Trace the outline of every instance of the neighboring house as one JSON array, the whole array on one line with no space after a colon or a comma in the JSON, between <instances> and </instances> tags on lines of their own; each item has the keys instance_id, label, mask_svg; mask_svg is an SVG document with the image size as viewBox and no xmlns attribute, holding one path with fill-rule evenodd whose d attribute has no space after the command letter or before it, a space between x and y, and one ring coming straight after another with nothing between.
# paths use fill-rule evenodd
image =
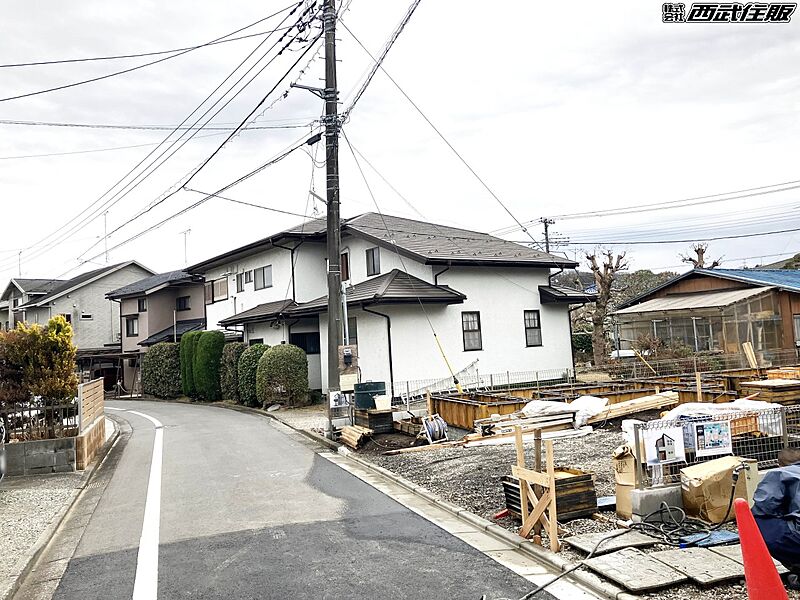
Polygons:
<instances>
[{"instance_id":1,"label":"neighboring house","mask_svg":"<svg viewBox=\"0 0 800 600\"><path fill-rule=\"evenodd\" d=\"M63 280L55 279L42 279L12 278L0 297L0 327L7 330L14 328L17 322L26 321L26 311L17 309L35 299L46 295L63 282Z\"/></svg>"},{"instance_id":2,"label":"neighboring house","mask_svg":"<svg viewBox=\"0 0 800 600\"><path fill-rule=\"evenodd\" d=\"M764 356L773 351L800 348L800 270L695 269L672 279L623 304L614 314L618 324L621 347L627 349L642 336L658 337L668 343L681 343L697 351L741 352L741 343L748 341Z\"/></svg>"},{"instance_id":3,"label":"neighboring house","mask_svg":"<svg viewBox=\"0 0 800 600\"><path fill-rule=\"evenodd\" d=\"M516 372L564 373L573 367L568 306L594 299L587 294L549 285L551 268L574 268L577 263L482 233L391 216L368 213L343 221L341 232L341 270L346 292L350 343L357 344L361 381L384 381L393 388L395 382L449 378L443 353L456 372L476 364L481 374ZM243 329L246 341L271 345L290 342L301 347L308 353L310 386L327 390L327 344L326 219L316 219L194 265L187 271L205 277L207 326Z\"/></svg>"},{"instance_id":4,"label":"neighboring house","mask_svg":"<svg viewBox=\"0 0 800 600\"><path fill-rule=\"evenodd\" d=\"M105 295L111 291L153 274L151 270L134 261L107 266L81 274L71 279L58 282L47 293L35 296L12 310L15 315L24 317L25 322L44 324L53 316L62 315L73 326L73 341L78 350L78 367L92 377L103 376L107 379L106 388L112 387L118 376L120 346L121 342L119 304L108 300Z\"/></svg>"},{"instance_id":5,"label":"neighboring house","mask_svg":"<svg viewBox=\"0 0 800 600\"><path fill-rule=\"evenodd\" d=\"M663 462L675 460L676 456L675 443L674 439L664 433L662 436L656 439L655 445L659 461Z\"/></svg>"},{"instance_id":6,"label":"neighboring house","mask_svg":"<svg viewBox=\"0 0 800 600\"><path fill-rule=\"evenodd\" d=\"M205 312L203 279L179 270L151 276L109 292L106 297L120 303L120 330L122 334L122 350L123 354L142 353L157 343L167 341L178 341L185 332L205 329Z\"/></svg>"}]
</instances>

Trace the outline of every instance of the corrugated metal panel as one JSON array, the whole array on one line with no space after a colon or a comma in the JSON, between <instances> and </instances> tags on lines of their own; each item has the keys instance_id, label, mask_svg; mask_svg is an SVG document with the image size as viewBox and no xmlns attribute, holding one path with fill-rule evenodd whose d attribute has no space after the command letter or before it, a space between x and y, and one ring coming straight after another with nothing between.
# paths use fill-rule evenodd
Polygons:
<instances>
[{"instance_id":1,"label":"corrugated metal panel","mask_svg":"<svg viewBox=\"0 0 800 600\"><path fill-rule=\"evenodd\" d=\"M729 290L690 294L676 295L653 299L615 312L616 315L679 310L683 310L724 307L766 292L772 289L767 287L738 290Z\"/></svg>"},{"instance_id":2,"label":"corrugated metal panel","mask_svg":"<svg viewBox=\"0 0 800 600\"><path fill-rule=\"evenodd\" d=\"M790 289L800 292L800 270L784 269L765 270L757 269L714 269L710 274L754 283L762 285L767 285ZM704 269L703 272L709 272Z\"/></svg>"}]
</instances>

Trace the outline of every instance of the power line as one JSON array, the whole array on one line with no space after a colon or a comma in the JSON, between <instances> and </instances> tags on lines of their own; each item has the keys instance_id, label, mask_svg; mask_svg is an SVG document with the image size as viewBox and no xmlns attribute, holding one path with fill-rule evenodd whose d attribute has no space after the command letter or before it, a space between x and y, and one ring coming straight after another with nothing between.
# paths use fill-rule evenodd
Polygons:
<instances>
[{"instance_id":1,"label":"power line","mask_svg":"<svg viewBox=\"0 0 800 600\"><path fill-rule=\"evenodd\" d=\"M186 54L198 48L206 47L260 23L280 13L287 9L282 10L267 17L258 20L250 24L204 44L152 61L126 69L95 77L50 88L3 98L0 98L0 102L10 101L30 97L74 87L103 80L120 75L125 74L175 58Z\"/></svg>"},{"instance_id":2,"label":"power line","mask_svg":"<svg viewBox=\"0 0 800 600\"><path fill-rule=\"evenodd\" d=\"M114 55L66 59L0 64L0 68L13 68L37 66L102 61L148 57L193 50L205 47L262 36L267 34L286 29L287 28L276 28L276 29L258 32L229 38L196 45L166 50ZM262 20L266 20L288 10L294 6L294 3L287 7Z\"/></svg>"},{"instance_id":3,"label":"power line","mask_svg":"<svg viewBox=\"0 0 800 600\"><path fill-rule=\"evenodd\" d=\"M104 201L102 200L122 183L152 156L164 144L168 142L177 129L174 129L163 139L161 143L143 158L96 200L91 203L74 217L63 224L50 234L25 249L30 249L41 245L49 238L56 236L54 240L45 244L31 256L27 257L28 261L41 255L59 243L73 232L89 224L108 208L120 200L118 196L135 181L134 188L127 190L126 195L159 168L169 157L145 174L146 170L150 168L186 135L186 131L173 141L138 175L117 191L115 195ZM181 127L189 121L193 115L221 89L272 36L267 36L206 96L182 121L177 127ZM235 82L199 117L189 127L194 127L242 81L288 34L284 34ZM272 61L269 61L246 83L213 114L203 125L206 125L250 84ZM280 24L281 26L299 9L303 2L297 2L292 11L284 17ZM101 202L102 204L93 217L81 220L82 216L88 213ZM193 130L189 138L169 156L171 157L201 129ZM292 27L296 27L304 21L302 15Z\"/></svg>"},{"instance_id":4,"label":"power line","mask_svg":"<svg viewBox=\"0 0 800 600\"><path fill-rule=\"evenodd\" d=\"M235 127L221 124L214 126L204 126L162 125L142 125L108 124L75 123L63 122L50 122L15 120L0 120L0 125L40 126L47 127L77 128L123 130L152 131L190 131L196 129L202 129L208 131L232 131ZM245 128L253 130L284 128L298 128L305 127L305 124L292 124L296 119L278 119L276 120L263 122L284 123L280 125L256 125Z\"/></svg>"},{"instance_id":5,"label":"power line","mask_svg":"<svg viewBox=\"0 0 800 600\"><path fill-rule=\"evenodd\" d=\"M690 239L668 240L636 240L614 241L600 241L594 242L586 241L578 243L570 243L569 246L621 245L664 244L688 243L713 241L729 239L737 239L780 234L800 231L800 228L790 228L781 230L753 233L724 236L705 237Z\"/></svg>"},{"instance_id":6,"label":"power line","mask_svg":"<svg viewBox=\"0 0 800 600\"><path fill-rule=\"evenodd\" d=\"M472 167L433 123L421 109L410 97L390 74L386 70L382 64L378 63L379 68L422 117L484 188L495 200L512 219L517 225L521 231L528 235L533 243L538 245L538 243L526 228L499 197L477 173ZM342 25L364 51L374 62L378 62L372 54L347 26L343 21Z\"/></svg>"},{"instance_id":7,"label":"power line","mask_svg":"<svg viewBox=\"0 0 800 600\"><path fill-rule=\"evenodd\" d=\"M306 218L308 215L274 208L224 196L217 193L210 193L188 188L182 188L188 192L197 193L206 196L212 196L216 198L237 204L260 209L281 214Z\"/></svg>"}]
</instances>

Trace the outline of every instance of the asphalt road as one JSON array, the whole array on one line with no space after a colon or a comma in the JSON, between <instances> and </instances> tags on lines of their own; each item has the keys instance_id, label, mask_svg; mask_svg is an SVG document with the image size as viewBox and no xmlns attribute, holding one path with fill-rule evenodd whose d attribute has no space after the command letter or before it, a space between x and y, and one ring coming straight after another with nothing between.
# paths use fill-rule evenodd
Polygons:
<instances>
[{"instance_id":1,"label":"asphalt road","mask_svg":"<svg viewBox=\"0 0 800 600\"><path fill-rule=\"evenodd\" d=\"M136 580L138 600L151 600L157 582L157 598L234 598L238 599L291 598L368 598L480 599L520 598L532 584L315 453L313 444L296 434L288 435L261 416L206 406L141 402L108 403L115 416L128 422L122 442L108 456L91 509L84 508L85 526L72 556L62 559L66 566L52 598L85 600L133 598ZM151 470L158 427L144 414L163 424L163 464L160 472L160 499L154 498ZM147 554L148 538L156 552Z\"/></svg>"}]
</instances>

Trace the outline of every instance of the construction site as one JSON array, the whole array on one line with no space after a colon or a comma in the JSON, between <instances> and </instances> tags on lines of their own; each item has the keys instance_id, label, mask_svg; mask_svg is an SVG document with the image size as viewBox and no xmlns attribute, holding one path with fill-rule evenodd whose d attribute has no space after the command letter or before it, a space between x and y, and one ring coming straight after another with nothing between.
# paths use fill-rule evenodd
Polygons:
<instances>
[{"instance_id":1,"label":"construction site","mask_svg":"<svg viewBox=\"0 0 800 600\"><path fill-rule=\"evenodd\" d=\"M441 388L394 399L392 406L386 406L387 397L357 396L352 425L342 427L338 440L362 457L453 504L519 535L520 539L602 581L611 590L655 598L744 598L744 568L734 503L739 497L752 505L753 494L764 472L776 466L778 453L785 448L800 448L800 365L795 351L772 355L768 361L745 343L741 354L658 362L639 356L635 362L620 362L601 372L569 374L560 380L488 386L480 375L448 390ZM789 571L775 561L779 575ZM790 598L800 598L800 594L789 590Z\"/></svg>"}]
</instances>

